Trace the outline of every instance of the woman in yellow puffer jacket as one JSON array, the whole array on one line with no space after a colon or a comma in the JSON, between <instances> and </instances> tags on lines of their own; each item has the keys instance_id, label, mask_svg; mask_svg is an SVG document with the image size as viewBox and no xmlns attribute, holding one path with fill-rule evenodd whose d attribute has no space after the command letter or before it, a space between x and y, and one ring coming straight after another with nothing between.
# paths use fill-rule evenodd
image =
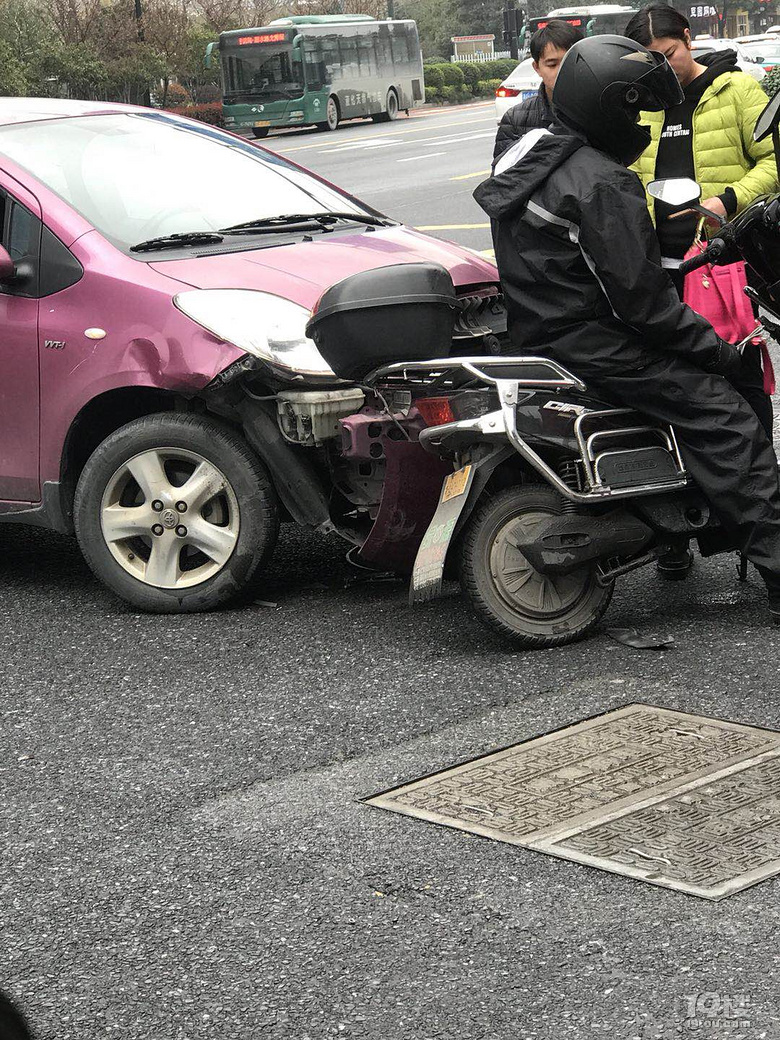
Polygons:
<instances>
[{"instance_id":1,"label":"woman in yellow puffer jacket","mask_svg":"<svg viewBox=\"0 0 780 1040\"><path fill-rule=\"evenodd\" d=\"M626 37L664 54L677 75L685 94L685 101L666 112L643 112L639 118L651 128L652 142L633 167L646 187L651 180L674 177L691 177L702 186L702 205L724 217L731 217L757 197L779 189L771 139L756 143L751 138L756 119L767 102L766 94L752 77L738 70L734 51L716 51L693 59L689 23L684 16L667 5L654 5L640 9L627 25ZM661 245L662 261L682 296L682 278L676 270L695 237L698 218L694 213L674 214L661 203L648 200Z\"/></svg>"},{"instance_id":2,"label":"woman in yellow puffer jacket","mask_svg":"<svg viewBox=\"0 0 780 1040\"><path fill-rule=\"evenodd\" d=\"M755 144L752 135L756 120L768 98L755 79L737 69L735 51L716 51L693 59L688 19L670 6L659 4L642 8L628 23L625 36L664 55L673 68L684 91L684 102L664 112L641 112L640 121L651 128L651 144L632 167L645 186L654 179L689 177L700 183L703 206L725 218L730 218L760 195L778 191L777 171L771 139ZM696 234L699 217L695 212L674 213L662 203L647 198L661 247L662 262L682 299L683 278L678 269ZM743 355L743 368L738 390L751 405L771 442L773 430L772 400L764 391L760 348L750 345ZM672 579L685 577L693 558L687 549L676 548L658 561L659 574Z\"/></svg>"}]
</instances>

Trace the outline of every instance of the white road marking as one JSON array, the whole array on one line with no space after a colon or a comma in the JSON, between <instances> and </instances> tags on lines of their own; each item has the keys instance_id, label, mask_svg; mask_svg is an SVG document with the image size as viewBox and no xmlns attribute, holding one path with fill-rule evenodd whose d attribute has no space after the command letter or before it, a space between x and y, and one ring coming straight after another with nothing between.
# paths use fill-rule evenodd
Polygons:
<instances>
[{"instance_id":1,"label":"white road marking","mask_svg":"<svg viewBox=\"0 0 780 1040\"><path fill-rule=\"evenodd\" d=\"M405 162L416 161L422 159L427 159L432 157L444 155L444 152L438 152L434 153L426 153L419 155L395 160L398 162Z\"/></svg>"},{"instance_id":2,"label":"white road marking","mask_svg":"<svg viewBox=\"0 0 780 1040\"><path fill-rule=\"evenodd\" d=\"M424 132L446 131L448 127L476 123L484 123L484 118L471 118L471 119L447 121L447 124L435 126L424 126L399 130L383 135L383 137L401 137L412 134L418 134ZM285 153L294 151L320 149L324 148L324 143L320 141L312 144L286 146L280 143L276 149L280 151L284 148ZM337 146L341 149L345 149L351 146L351 142ZM270 142L263 146L270 148ZM494 129L490 132L495 133ZM284 139L276 139L280 141Z\"/></svg>"},{"instance_id":3,"label":"white road marking","mask_svg":"<svg viewBox=\"0 0 780 1040\"><path fill-rule=\"evenodd\" d=\"M367 150L392 146L398 146L401 142L382 140L380 141L372 140L370 141L360 142L347 146L341 146L337 148L324 149L321 154L330 154L354 150Z\"/></svg>"}]
</instances>

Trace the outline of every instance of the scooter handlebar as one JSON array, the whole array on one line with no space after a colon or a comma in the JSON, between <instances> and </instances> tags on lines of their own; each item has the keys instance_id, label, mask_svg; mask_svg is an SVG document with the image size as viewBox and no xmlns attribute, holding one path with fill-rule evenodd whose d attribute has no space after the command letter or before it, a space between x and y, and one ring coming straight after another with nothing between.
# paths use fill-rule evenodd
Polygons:
<instances>
[{"instance_id":1,"label":"scooter handlebar","mask_svg":"<svg viewBox=\"0 0 780 1040\"><path fill-rule=\"evenodd\" d=\"M715 237L709 243L706 249L699 255L683 261L678 270L684 275L700 267L710 264L718 259L723 254L727 247L727 243L721 238Z\"/></svg>"}]
</instances>

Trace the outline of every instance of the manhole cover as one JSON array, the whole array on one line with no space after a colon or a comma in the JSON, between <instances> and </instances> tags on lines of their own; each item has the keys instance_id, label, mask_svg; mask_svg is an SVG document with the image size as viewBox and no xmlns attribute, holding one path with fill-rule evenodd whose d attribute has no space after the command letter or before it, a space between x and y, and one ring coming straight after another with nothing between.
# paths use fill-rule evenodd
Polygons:
<instances>
[{"instance_id":1,"label":"manhole cover","mask_svg":"<svg viewBox=\"0 0 780 1040\"><path fill-rule=\"evenodd\" d=\"M502 750L367 799L366 803L711 899L721 899L780 872L780 733L637 703Z\"/></svg>"}]
</instances>

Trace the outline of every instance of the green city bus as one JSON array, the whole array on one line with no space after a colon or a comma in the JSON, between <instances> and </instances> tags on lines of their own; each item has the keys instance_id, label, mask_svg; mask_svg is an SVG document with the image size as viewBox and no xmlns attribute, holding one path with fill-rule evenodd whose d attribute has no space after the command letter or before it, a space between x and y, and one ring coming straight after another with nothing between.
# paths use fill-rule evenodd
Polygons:
<instances>
[{"instance_id":1,"label":"green city bus","mask_svg":"<svg viewBox=\"0 0 780 1040\"><path fill-rule=\"evenodd\" d=\"M214 47L219 47L223 95L223 116L226 129L250 128L256 138L265 137L271 128L312 125L324 130L335 130L341 120L370 115L375 121L389 120L425 101L422 60L416 23L410 20L380 21L365 15L323 15L280 18L263 27L224 32L206 51L207 65Z\"/></svg>"}]
</instances>

